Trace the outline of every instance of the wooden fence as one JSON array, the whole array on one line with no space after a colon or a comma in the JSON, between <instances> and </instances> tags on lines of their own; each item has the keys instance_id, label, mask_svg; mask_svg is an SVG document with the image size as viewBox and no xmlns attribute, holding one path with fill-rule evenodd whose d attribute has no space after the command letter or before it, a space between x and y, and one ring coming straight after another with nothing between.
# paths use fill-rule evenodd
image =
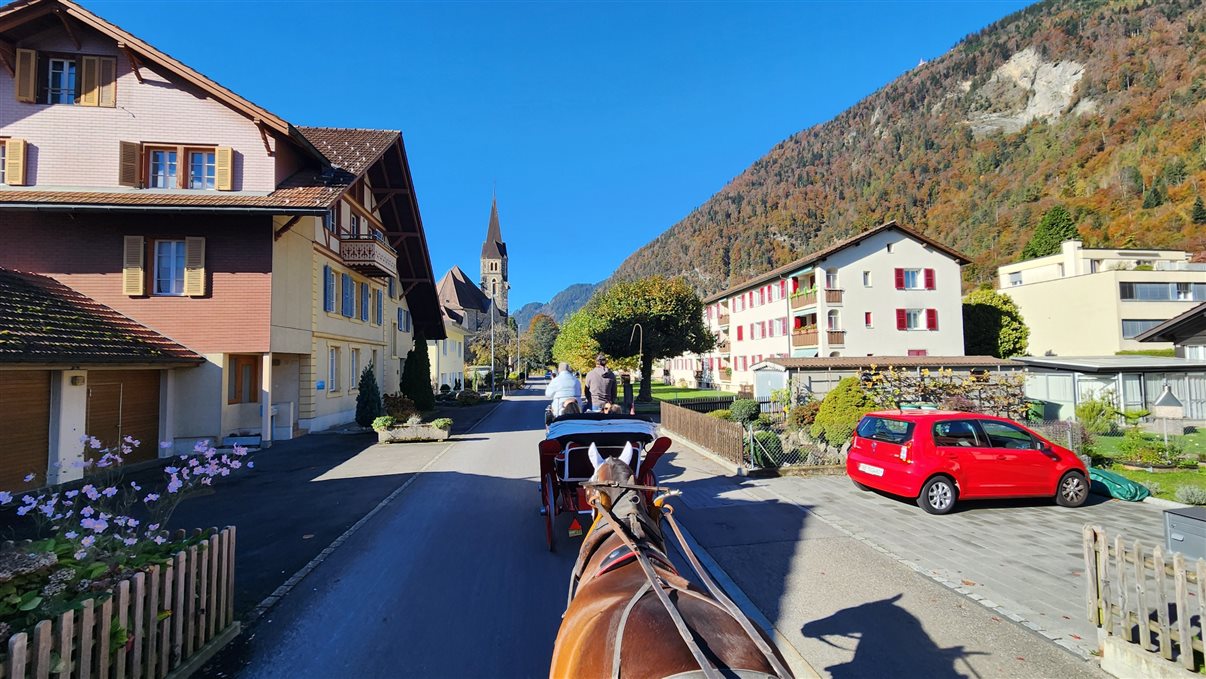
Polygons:
<instances>
[{"instance_id":1,"label":"wooden fence","mask_svg":"<svg viewBox=\"0 0 1206 679\"><path fill-rule=\"evenodd\" d=\"M735 399L734 395L725 397L709 397L672 399L666 402L672 403L677 406L701 413L705 413L721 409L726 409L730 408Z\"/></svg>"},{"instance_id":2,"label":"wooden fence","mask_svg":"<svg viewBox=\"0 0 1206 679\"><path fill-rule=\"evenodd\" d=\"M1128 544L1120 534L1111 541L1099 526L1085 525L1083 535L1088 618L1104 632L1182 665L1190 671L1197 671L1204 647L1202 621L1206 619L1206 561L1188 562L1181 553L1166 553L1159 544L1149 549L1138 541Z\"/></svg>"},{"instance_id":3,"label":"wooden fence","mask_svg":"<svg viewBox=\"0 0 1206 679\"><path fill-rule=\"evenodd\" d=\"M744 433L740 424L712 417L666 402L662 402L660 424L674 434L709 450L735 464L744 464Z\"/></svg>"},{"instance_id":4,"label":"wooden fence","mask_svg":"<svg viewBox=\"0 0 1206 679\"><path fill-rule=\"evenodd\" d=\"M51 620L41 620L30 633L22 632L10 637L1 651L7 653L0 665L0 679L70 679L155 679L170 676L185 676L196 666L189 659L200 661L229 640L238 629L234 619L234 579L235 527L194 532L204 540L178 553L164 566L155 565L118 584L108 597L86 600L81 609L68 611ZM176 536L183 540L185 533L180 530Z\"/></svg>"}]
</instances>

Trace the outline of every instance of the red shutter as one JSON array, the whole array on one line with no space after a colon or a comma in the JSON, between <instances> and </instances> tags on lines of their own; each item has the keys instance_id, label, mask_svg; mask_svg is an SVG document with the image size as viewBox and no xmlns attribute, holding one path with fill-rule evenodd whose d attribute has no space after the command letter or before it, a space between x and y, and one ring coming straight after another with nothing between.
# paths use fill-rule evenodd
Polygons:
<instances>
[{"instance_id":1,"label":"red shutter","mask_svg":"<svg viewBox=\"0 0 1206 679\"><path fill-rule=\"evenodd\" d=\"M926 309L927 329L930 330L938 330L938 322L937 309Z\"/></svg>"},{"instance_id":2,"label":"red shutter","mask_svg":"<svg viewBox=\"0 0 1206 679\"><path fill-rule=\"evenodd\" d=\"M935 290L935 270L931 268L924 269L924 282L926 290Z\"/></svg>"},{"instance_id":3,"label":"red shutter","mask_svg":"<svg viewBox=\"0 0 1206 679\"><path fill-rule=\"evenodd\" d=\"M739 325L737 327L737 341L739 341L743 340L743 326Z\"/></svg>"},{"instance_id":4,"label":"red shutter","mask_svg":"<svg viewBox=\"0 0 1206 679\"><path fill-rule=\"evenodd\" d=\"M865 327L872 327L872 312L865 312Z\"/></svg>"},{"instance_id":5,"label":"red shutter","mask_svg":"<svg viewBox=\"0 0 1206 679\"><path fill-rule=\"evenodd\" d=\"M803 317L799 316L795 316L793 319L793 328L797 329L803 327Z\"/></svg>"},{"instance_id":6,"label":"red shutter","mask_svg":"<svg viewBox=\"0 0 1206 679\"><path fill-rule=\"evenodd\" d=\"M793 294L798 291L799 287L799 278L791 278L792 287L792 292Z\"/></svg>"},{"instance_id":7,"label":"red shutter","mask_svg":"<svg viewBox=\"0 0 1206 679\"><path fill-rule=\"evenodd\" d=\"M904 309L897 309L896 312L897 330L907 330L907 311Z\"/></svg>"},{"instance_id":8,"label":"red shutter","mask_svg":"<svg viewBox=\"0 0 1206 679\"><path fill-rule=\"evenodd\" d=\"M783 279L780 283L780 297L787 297L787 281Z\"/></svg>"},{"instance_id":9,"label":"red shutter","mask_svg":"<svg viewBox=\"0 0 1206 679\"><path fill-rule=\"evenodd\" d=\"M903 268L897 268L894 270L895 288L902 291L905 287L905 274Z\"/></svg>"}]
</instances>

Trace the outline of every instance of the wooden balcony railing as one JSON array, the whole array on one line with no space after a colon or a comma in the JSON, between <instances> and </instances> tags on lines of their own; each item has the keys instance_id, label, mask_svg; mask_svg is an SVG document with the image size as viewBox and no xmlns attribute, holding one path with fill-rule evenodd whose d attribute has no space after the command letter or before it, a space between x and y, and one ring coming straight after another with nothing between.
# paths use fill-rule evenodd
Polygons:
<instances>
[{"instance_id":1,"label":"wooden balcony railing","mask_svg":"<svg viewBox=\"0 0 1206 679\"><path fill-rule=\"evenodd\" d=\"M843 301L843 291L839 289L829 289L825 291L825 295L826 303L830 305L840 305Z\"/></svg>"},{"instance_id":2,"label":"wooden balcony railing","mask_svg":"<svg viewBox=\"0 0 1206 679\"><path fill-rule=\"evenodd\" d=\"M791 344L793 348L814 347L818 346L819 342L819 334L815 328L793 332L792 337Z\"/></svg>"},{"instance_id":3,"label":"wooden balcony railing","mask_svg":"<svg viewBox=\"0 0 1206 679\"><path fill-rule=\"evenodd\" d=\"M370 277L389 277L397 274L397 252L381 239L371 235L356 235L340 234L340 256L349 268Z\"/></svg>"},{"instance_id":4,"label":"wooden balcony railing","mask_svg":"<svg viewBox=\"0 0 1206 679\"><path fill-rule=\"evenodd\" d=\"M813 291L795 295L791 299L791 309L796 310L816 305L817 301L817 293Z\"/></svg>"},{"instance_id":5,"label":"wooden balcony railing","mask_svg":"<svg viewBox=\"0 0 1206 679\"><path fill-rule=\"evenodd\" d=\"M827 330L827 342L830 346L839 345L844 345L845 331L841 330Z\"/></svg>"}]
</instances>

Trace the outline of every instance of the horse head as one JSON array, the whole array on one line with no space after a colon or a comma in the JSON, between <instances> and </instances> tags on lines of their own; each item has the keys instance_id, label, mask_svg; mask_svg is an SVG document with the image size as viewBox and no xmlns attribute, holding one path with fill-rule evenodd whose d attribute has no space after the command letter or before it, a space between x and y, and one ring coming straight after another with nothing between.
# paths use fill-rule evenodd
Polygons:
<instances>
[{"instance_id":1,"label":"horse head","mask_svg":"<svg viewBox=\"0 0 1206 679\"><path fill-rule=\"evenodd\" d=\"M619 486L597 486L588 490L588 498L602 506L611 510L619 519L624 520L639 512L648 516L648 509L645 505L644 494L639 491L618 487L634 483L635 477L632 465L637 453L632 443L628 442L618 457L604 457L593 442L589 447L588 452L594 471L590 482L606 484L614 483Z\"/></svg>"}]
</instances>

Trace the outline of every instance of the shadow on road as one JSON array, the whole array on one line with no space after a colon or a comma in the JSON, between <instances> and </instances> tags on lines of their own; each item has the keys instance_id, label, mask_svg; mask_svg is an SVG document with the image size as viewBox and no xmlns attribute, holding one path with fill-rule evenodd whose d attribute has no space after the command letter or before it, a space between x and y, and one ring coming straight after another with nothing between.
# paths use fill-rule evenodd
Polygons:
<instances>
[{"instance_id":1,"label":"shadow on road","mask_svg":"<svg viewBox=\"0 0 1206 679\"><path fill-rule=\"evenodd\" d=\"M968 676L958 671L957 664L962 658L983 653L965 651L963 646L939 648L924 630L919 620L897 604L902 595L892 597L840 610L828 617L805 624L800 631L804 636L817 639L833 647L849 650L845 644L837 643L828 637L854 640L853 657L851 661L823 668L834 679L848 679L881 676L915 676L930 679L963 679Z\"/></svg>"}]
</instances>

